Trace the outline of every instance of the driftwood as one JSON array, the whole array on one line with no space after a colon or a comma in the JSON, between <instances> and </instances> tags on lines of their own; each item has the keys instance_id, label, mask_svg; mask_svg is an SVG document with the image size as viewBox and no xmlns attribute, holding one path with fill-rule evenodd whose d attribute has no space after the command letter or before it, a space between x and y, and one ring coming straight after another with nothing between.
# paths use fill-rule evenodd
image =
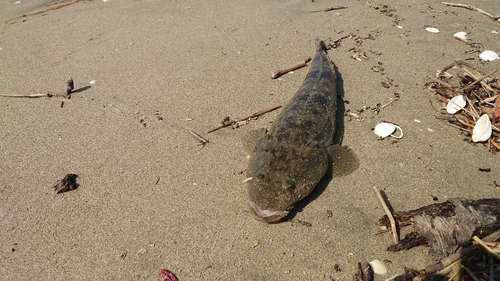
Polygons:
<instances>
[{"instance_id":1,"label":"driftwood","mask_svg":"<svg viewBox=\"0 0 500 281\"><path fill-rule=\"evenodd\" d=\"M414 232L409 233L405 238L398 243L389 247L387 251L398 251L411 248L420 245L428 244L430 247L428 252L431 258L438 260L456 252L459 247L464 247L470 245L473 236L484 237L500 229L500 199L481 199L477 200L461 199L451 199L445 202L429 205L418 209L404 212L394 213L394 217L398 226L403 227L409 225L414 225ZM379 220L379 224L389 230L390 224L388 217L385 215Z\"/></svg>"}]
</instances>

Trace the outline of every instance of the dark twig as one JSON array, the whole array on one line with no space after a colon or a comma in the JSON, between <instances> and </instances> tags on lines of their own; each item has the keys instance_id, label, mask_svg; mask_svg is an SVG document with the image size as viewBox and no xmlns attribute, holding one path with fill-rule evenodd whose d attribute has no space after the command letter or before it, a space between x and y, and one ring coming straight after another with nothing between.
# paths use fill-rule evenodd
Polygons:
<instances>
[{"instance_id":1,"label":"dark twig","mask_svg":"<svg viewBox=\"0 0 500 281\"><path fill-rule=\"evenodd\" d=\"M245 117L241 118L231 122L226 122L222 125L207 132L210 133L223 128L226 127L230 126L236 123L259 117L264 114L275 110L282 107L281 104L280 106L276 106L268 109L263 110Z\"/></svg>"},{"instance_id":2,"label":"dark twig","mask_svg":"<svg viewBox=\"0 0 500 281\"><path fill-rule=\"evenodd\" d=\"M332 6L330 7L329 7L325 9L320 10L316 10L310 11L310 13L321 12L326 12L334 10L344 9L348 8L344 6Z\"/></svg>"}]
</instances>

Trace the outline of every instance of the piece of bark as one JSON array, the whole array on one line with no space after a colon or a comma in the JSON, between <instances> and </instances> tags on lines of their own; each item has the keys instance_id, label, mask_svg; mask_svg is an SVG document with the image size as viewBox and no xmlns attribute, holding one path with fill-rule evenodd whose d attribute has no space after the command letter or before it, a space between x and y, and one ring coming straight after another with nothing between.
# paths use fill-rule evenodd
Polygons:
<instances>
[{"instance_id":1,"label":"piece of bark","mask_svg":"<svg viewBox=\"0 0 500 281\"><path fill-rule=\"evenodd\" d=\"M56 194L62 193L68 191L73 190L77 188L76 179L79 176L75 174L67 174L64 178L58 181L57 182L53 187L55 190Z\"/></svg>"},{"instance_id":2,"label":"piece of bark","mask_svg":"<svg viewBox=\"0 0 500 281\"><path fill-rule=\"evenodd\" d=\"M409 249L418 246L428 244L428 241L426 237L416 232L413 232L406 234L406 236L396 244L392 245L387 248L388 251L395 252L400 251L405 249Z\"/></svg>"},{"instance_id":3,"label":"piece of bark","mask_svg":"<svg viewBox=\"0 0 500 281\"><path fill-rule=\"evenodd\" d=\"M370 264L368 263L366 263L364 269L359 261L358 264L358 270L356 274L355 275L355 280L358 281L373 281L374 279L374 273L372 268Z\"/></svg>"},{"instance_id":4,"label":"piece of bark","mask_svg":"<svg viewBox=\"0 0 500 281\"><path fill-rule=\"evenodd\" d=\"M470 244L471 238L475 235L479 237L484 237L492 233L500 228L500 199L481 199L477 200L461 199L450 199L449 201L425 206L416 210L405 212L395 213L395 218L398 225L403 226L412 224L415 228L415 233L408 236L409 240L404 239L398 244L391 246L388 250L394 249L397 250L408 249L415 246L424 244L423 237L429 244L429 256L435 260L439 260L453 253L461 246L466 246ZM386 215L379 220L379 224L389 227L389 222ZM406 243L409 247L404 247L401 243Z\"/></svg>"}]
</instances>

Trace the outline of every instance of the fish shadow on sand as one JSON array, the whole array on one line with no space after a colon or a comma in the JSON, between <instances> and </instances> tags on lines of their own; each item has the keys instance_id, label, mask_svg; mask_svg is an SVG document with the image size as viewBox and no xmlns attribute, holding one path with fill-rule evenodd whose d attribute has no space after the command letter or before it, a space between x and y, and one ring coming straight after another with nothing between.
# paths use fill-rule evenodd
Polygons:
<instances>
[{"instance_id":1,"label":"fish shadow on sand","mask_svg":"<svg viewBox=\"0 0 500 281\"><path fill-rule=\"evenodd\" d=\"M335 126L335 133L333 137L333 144L340 145L342 144L344 132L344 120L345 104L349 102L344 101L344 89L342 76L338 70L337 66L332 63L336 76L337 107L336 111ZM294 208L290 211L289 215L282 220L284 221L293 218L299 213L310 203L315 200L325 191L329 184L332 178L328 176L324 176L316 186L312 192L305 198L297 203Z\"/></svg>"}]
</instances>

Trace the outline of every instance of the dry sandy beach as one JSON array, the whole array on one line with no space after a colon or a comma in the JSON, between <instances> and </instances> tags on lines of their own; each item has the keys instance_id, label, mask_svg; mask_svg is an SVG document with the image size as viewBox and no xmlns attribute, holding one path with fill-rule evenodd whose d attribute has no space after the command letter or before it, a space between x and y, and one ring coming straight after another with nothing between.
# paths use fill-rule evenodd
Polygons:
<instances>
[{"instance_id":1,"label":"dry sandy beach","mask_svg":"<svg viewBox=\"0 0 500 281\"><path fill-rule=\"evenodd\" d=\"M373 235L378 229L376 222L384 213L371 187L383 189L395 211L413 209L452 198L499 198L500 192L492 182L500 182L500 156L489 153L484 145L463 141L468 137L436 118L441 104L425 88L426 78L458 58L475 58L471 61L479 65L478 53L466 53L471 47L453 38L454 32L465 31L473 42L482 43L483 48L500 52L499 23L477 12L443 5L438 1L375 1L394 10L391 17L361 1L340 0L236 1L95 0L78 2L62 8L27 17L22 15L65 1L0 0L0 94L27 94L63 91L67 77L73 77L76 90L70 101L59 98L0 98L0 280L160 280L157 273L162 267L175 273L179 280L352 280L358 261L389 260L387 276L377 276L378 281L403 272L405 266L420 269L432 263L425 246L398 253L385 252L393 242L390 234ZM269 77L272 71L301 61L315 53L314 38L318 37L329 43L352 33L354 38L342 39L341 46L327 53L339 70L347 109L354 110L388 103L398 92L401 99L376 113L369 109L362 113L363 121L345 121L344 142L359 156L360 168L346 176L323 181L308 199L299 204L295 218L312 223L311 227L289 222L268 225L253 219L248 208L245 174L248 161L240 141L248 131L269 126L280 111L276 110L238 129L225 128L209 134L227 115L234 119L277 105L286 105L302 83L307 67L274 80ZM371 129L380 121L394 122L402 127L406 136L398 142L377 139ZM78 189L57 195L51 187L68 173L78 174ZM496 0L462 1L500 15ZM211 142L201 149L186 129L202 134ZM363 38L358 46L368 59L359 61L352 58L356 38ZM499 60L480 65L488 72L500 67ZM335 5L348 7L337 11L309 13ZM386 73L382 74L371 70L381 63ZM438 27L439 34L425 31L426 26ZM381 81L393 81L390 88L382 87ZM492 168L490 173L480 172L478 168Z\"/></svg>"}]
</instances>

